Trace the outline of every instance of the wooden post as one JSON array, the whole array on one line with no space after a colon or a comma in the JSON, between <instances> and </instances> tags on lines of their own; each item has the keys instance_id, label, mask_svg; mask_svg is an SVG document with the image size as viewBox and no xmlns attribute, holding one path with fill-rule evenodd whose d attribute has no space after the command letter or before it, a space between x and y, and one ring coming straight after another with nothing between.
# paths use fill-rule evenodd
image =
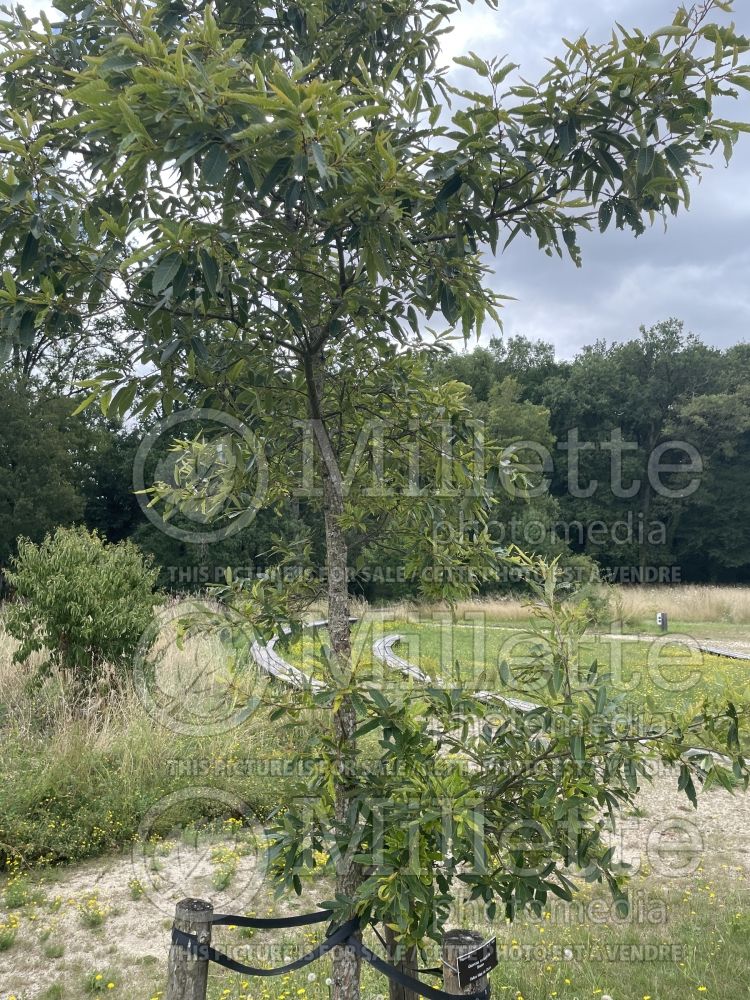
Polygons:
<instances>
[{"instance_id":1,"label":"wooden post","mask_svg":"<svg viewBox=\"0 0 750 1000\"><path fill-rule=\"evenodd\" d=\"M474 951L485 943L483 935L477 932L457 929L448 931L443 935L442 956L444 977L443 988L445 992L461 996L469 995L480 992L485 988L489 999L489 980L487 976L476 980L467 987L460 987L456 970L458 957L470 952Z\"/></svg>"},{"instance_id":2,"label":"wooden post","mask_svg":"<svg viewBox=\"0 0 750 1000\"><path fill-rule=\"evenodd\" d=\"M172 944L170 948L168 962L168 976L165 1000L206 1000L207 991L208 961L192 955L182 947ZM176 907L174 927L182 931L196 936L201 944L210 945L211 939L211 919L213 915L213 903L200 899L188 898L179 902Z\"/></svg>"}]
</instances>

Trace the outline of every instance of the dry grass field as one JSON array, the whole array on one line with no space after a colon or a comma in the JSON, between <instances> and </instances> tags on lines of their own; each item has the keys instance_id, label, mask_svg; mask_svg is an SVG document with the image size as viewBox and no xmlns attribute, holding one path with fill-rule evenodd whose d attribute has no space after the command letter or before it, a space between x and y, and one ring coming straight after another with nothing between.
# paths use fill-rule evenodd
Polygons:
<instances>
[{"instance_id":1,"label":"dry grass field","mask_svg":"<svg viewBox=\"0 0 750 1000\"><path fill-rule=\"evenodd\" d=\"M656 611L665 611L675 623L704 623L711 626L711 631L727 626L747 626L750 639L750 587L698 585L686 585L677 587L663 586L602 587L599 593L609 601L611 621L621 621L626 626L633 627L643 625L653 628ZM458 603L454 611L461 617L481 611L493 620L513 622L528 618L528 607L524 601L515 597L486 597ZM415 607L407 602L388 606L394 617L398 617ZM422 611L449 610L445 605L421 606Z\"/></svg>"}]
</instances>

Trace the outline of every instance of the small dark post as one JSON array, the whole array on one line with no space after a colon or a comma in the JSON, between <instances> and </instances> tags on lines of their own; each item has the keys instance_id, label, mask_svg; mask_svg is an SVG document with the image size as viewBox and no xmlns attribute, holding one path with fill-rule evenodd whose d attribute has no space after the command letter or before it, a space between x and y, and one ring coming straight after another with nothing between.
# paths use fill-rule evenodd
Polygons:
<instances>
[{"instance_id":1,"label":"small dark post","mask_svg":"<svg viewBox=\"0 0 750 1000\"><path fill-rule=\"evenodd\" d=\"M668 631L668 616L666 612L658 612L656 616L657 625L664 634Z\"/></svg>"},{"instance_id":2,"label":"small dark post","mask_svg":"<svg viewBox=\"0 0 750 1000\"><path fill-rule=\"evenodd\" d=\"M170 948L168 962L168 976L165 1000L206 1000L207 991L208 961L192 955L182 947L172 944ZM176 907L174 927L182 931L196 936L202 945L211 945L211 919L213 915L213 904L205 900L189 898L179 902Z\"/></svg>"},{"instance_id":3,"label":"small dark post","mask_svg":"<svg viewBox=\"0 0 750 1000\"><path fill-rule=\"evenodd\" d=\"M443 935L442 957L444 977L443 989L448 993L460 996L474 994L486 989L486 995L489 999L489 979L485 976L464 987L460 987L457 971L457 961L459 957L480 948L485 942L482 933L461 929L448 931Z\"/></svg>"}]
</instances>

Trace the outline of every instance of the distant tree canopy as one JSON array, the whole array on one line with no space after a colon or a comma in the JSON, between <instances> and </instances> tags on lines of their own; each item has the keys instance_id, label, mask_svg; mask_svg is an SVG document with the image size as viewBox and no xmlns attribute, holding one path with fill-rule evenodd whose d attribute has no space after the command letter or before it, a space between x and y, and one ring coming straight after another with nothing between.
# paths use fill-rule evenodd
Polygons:
<instances>
[{"instance_id":1,"label":"distant tree canopy","mask_svg":"<svg viewBox=\"0 0 750 1000\"><path fill-rule=\"evenodd\" d=\"M529 468L527 488L498 481L491 527L497 542L513 542L544 556L561 555L564 563L592 576L594 565L617 581L620 566L631 572L622 582L635 582L643 565L666 569L673 580L735 583L750 582L750 466L745 459L750 445L750 344L722 350L711 348L670 319L628 342L589 345L570 361L556 360L552 344L514 337L436 360L431 375L436 380L454 379L471 387L470 408L497 446L516 452L520 465ZM130 537L161 564L160 584L170 589L191 589L222 581L226 567L248 572L266 570L278 534L289 539L309 534L319 554L324 542L316 515L303 504L286 504L282 518L263 511L244 532L208 547L171 538L146 521L133 491L133 460L148 423L130 421L125 429L92 413L72 418L75 400L58 392L58 381L37 370L31 379L20 379L9 362L0 378L0 566L6 565L20 535L39 542L54 526L83 523L115 542ZM661 497L649 486L648 455L670 440L685 441L699 452L702 468L697 489L688 496ZM363 569L353 575L353 589L369 598L401 597L413 593L413 587L394 572L407 555L391 542L383 547L375 537L366 549ZM599 484L590 497L570 494L571 451L559 447L576 427L581 447L575 477L580 492L588 492L592 480ZM617 475L619 492L629 494L638 479L642 487L632 495L619 496L612 492L612 432L622 430L622 470ZM541 446L552 458L548 472L528 443ZM470 529L459 521L436 527L436 534ZM689 462L687 453L664 454L663 462ZM674 494L676 472L661 477Z\"/></svg>"},{"instance_id":2,"label":"distant tree canopy","mask_svg":"<svg viewBox=\"0 0 750 1000\"><path fill-rule=\"evenodd\" d=\"M15 549L17 536L27 536L39 542L48 530L59 524L69 524L82 519L85 505L84 494L85 475L76 454L86 430L81 422L71 423L73 404L63 398L27 394L7 374L0 377L0 566L4 566Z\"/></svg>"},{"instance_id":3,"label":"distant tree canopy","mask_svg":"<svg viewBox=\"0 0 750 1000\"><path fill-rule=\"evenodd\" d=\"M679 581L747 582L750 578L750 466L742 459L750 445L750 402L747 386L750 345L738 345L722 351L708 346L674 319L640 331L640 336L629 341L588 345L571 361L555 361L552 345L515 338L443 360L438 369L441 376L459 378L471 385L477 412L482 414L509 378L515 382L519 407L544 406L549 414L549 429L531 438L548 449L552 458L549 493L558 503L557 535L575 551L584 552L617 578L633 583L642 567L671 570L667 578ZM510 435L514 441L528 440L525 421L516 414L518 433ZM666 445L671 442L685 443L698 453ZM684 471L667 471L666 465L682 466ZM624 566L632 579L621 578ZM655 463L664 469L657 477Z\"/></svg>"},{"instance_id":4,"label":"distant tree canopy","mask_svg":"<svg viewBox=\"0 0 750 1000\"><path fill-rule=\"evenodd\" d=\"M0 574L17 550L19 537L38 543L56 527L82 523L112 543L130 539L154 558L160 568L159 585L168 589L195 589L224 581L227 567L256 571L265 569L276 532L290 538L298 534L306 514L289 505L280 520L261 511L250 531L207 547L169 537L146 520L133 487L133 467L137 450L149 424L134 420L126 426L103 418L92 410L73 416L80 396L62 394L58 372L34 367L23 373L11 361L0 372ZM69 394L75 389L68 384L65 388ZM0 576L0 594L4 585Z\"/></svg>"}]
</instances>

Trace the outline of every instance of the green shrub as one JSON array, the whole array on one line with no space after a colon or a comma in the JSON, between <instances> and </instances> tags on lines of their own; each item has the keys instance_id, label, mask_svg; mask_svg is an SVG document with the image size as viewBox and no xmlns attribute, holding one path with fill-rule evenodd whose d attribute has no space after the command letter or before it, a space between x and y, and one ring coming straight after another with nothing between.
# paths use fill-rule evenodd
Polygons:
<instances>
[{"instance_id":1,"label":"green shrub","mask_svg":"<svg viewBox=\"0 0 750 1000\"><path fill-rule=\"evenodd\" d=\"M44 899L43 893L32 885L28 879L22 875L16 873L7 882L3 896L5 906L7 910L18 909L30 904L41 904Z\"/></svg>"},{"instance_id":2,"label":"green shrub","mask_svg":"<svg viewBox=\"0 0 750 1000\"><path fill-rule=\"evenodd\" d=\"M159 599L154 592L157 571L135 545L128 541L112 545L82 527L58 529L37 545L26 539L19 540L17 557L13 561L13 569L7 575L16 597L7 612L5 626L8 633L22 643L14 657L17 662L26 660L32 652L47 649L50 657L45 666L56 665L70 671L79 689L84 689L102 677L105 664L119 674L130 664L139 639L153 619L154 608Z\"/></svg>"}]
</instances>

